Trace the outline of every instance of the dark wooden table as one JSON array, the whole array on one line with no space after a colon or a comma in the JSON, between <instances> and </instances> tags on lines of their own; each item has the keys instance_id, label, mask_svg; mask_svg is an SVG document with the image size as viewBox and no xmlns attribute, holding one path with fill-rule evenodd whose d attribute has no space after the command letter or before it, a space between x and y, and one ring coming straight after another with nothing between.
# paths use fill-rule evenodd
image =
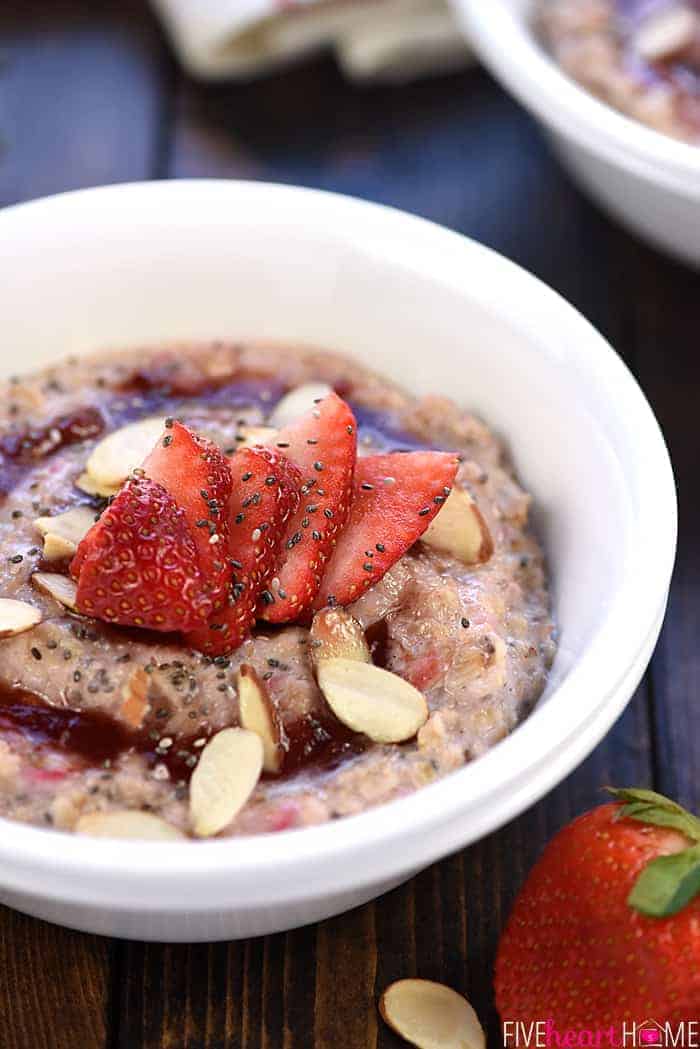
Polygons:
<instances>
[{"instance_id":1,"label":"dark wooden table","mask_svg":"<svg viewBox=\"0 0 700 1049\"><path fill-rule=\"evenodd\" d=\"M661 420L674 458L681 503L680 553L666 626L650 670L624 716L590 758L546 799L495 835L431 868L377 902L321 925L249 942L178 946L119 942L78 934L0 908L0 1046L5 1049L359 1049L400 1045L376 1017L376 995L392 979L413 974L444 981L467 993L490 1030L490 1046L501 1044L489 976L499 931L518 886L547 839L570 818L598 802L602 783L653 785L700 810L700 656L700 499L697 495L700 277L649 250L611 224L576 191L558 167L533 123L484 73L477 70L399 89L348 87L328 59L248 86L201 86L181 75L152 17L137 0L5 0L0 6L0 206L71 188L129 180L208 176L259 178L337 190L408 209L486 242L550 283L597 325L632 366Z\"/></svg>"}]
</instances>

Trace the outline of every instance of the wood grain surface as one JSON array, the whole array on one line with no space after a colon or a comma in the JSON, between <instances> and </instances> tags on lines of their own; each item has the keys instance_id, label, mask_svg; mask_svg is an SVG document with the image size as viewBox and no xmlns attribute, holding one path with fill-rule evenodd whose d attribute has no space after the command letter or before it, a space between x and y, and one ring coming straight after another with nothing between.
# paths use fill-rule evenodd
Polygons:
<instances>
[{"instance_id":1,"label":"wood grain surface","mask_svg":"<svg viewBox=\"0 0 700 1049\"><path fill-rule=\"evenodd\" d=\"M700 810L700 705L696 702L700 672L700 502L695 493L700 356L696 351L700 277L654 253L614 226L581 196L559 168L531 120L481 71L473 71L402 88L349 87L325 58L257 84L202 86L180 75L149 12L138 0L29 0L0 6L0 205L94 184L149 178L200 176L244 177L317 186L392 204L476 237L530 269L570 300L604 332L634 370L659 416L675 461L681 502L680 552L668 618L652 667L622 719L585 763L541 803L482 842L434 866L378 901L316 926L248 942L192 946L128 943L73 933L0 908L0 1048L9 1049L387 1049L403 1044L378 1020L375 1002L384 985L413 973L446 982L468 994L489 1030L489 1046L502 1044L492 1000L491 972L497 939L515 893L548 838L569 819L599 801L603 783L655 785Z\"/></svg>"}]
</instances>

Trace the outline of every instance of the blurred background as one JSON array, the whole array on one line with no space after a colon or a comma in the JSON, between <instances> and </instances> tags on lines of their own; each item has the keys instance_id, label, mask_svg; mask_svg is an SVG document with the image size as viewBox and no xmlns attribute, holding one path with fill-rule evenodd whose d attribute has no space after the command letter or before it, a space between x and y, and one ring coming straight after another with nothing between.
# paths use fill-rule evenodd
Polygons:
<instances>
[{"instance_id":1,"label":"blurred background","mask_svg":"<svg viewBox=\"0 0 700 1049\"><path fill-rule=\"evenodd\" d=\"M670 613L654 663L622 720L582 767L541 803L503 830L425 872L383 899L323 925L247 943L183 946L112 942L51 927L5 909L0 910L0 1028L2 1049L158 1049L293 1049L400 1045L375 1015L376 994L391 980L414 973L446 982L468 994L490 1033L490 1045L501 1044L491 993L491 968L499 931L525 873L556 828L598 801L605 782L653 785L698 809L700 759L691 742L699 668L696 537L700 528L700 504L695 493L696 393L700 379L697 339L699 275L653 252L614 225L580 195L560 169L532 120L470 59L440 4L427 3L410 17L424 17L434 36L428 53L412 44L397 52L391 31L388 61L372 66L372 40L357 52L328 47L255 78L205 80L191 72L211 59L210 22L190 54L181 35L216 3L159 0L158 11L137 0L5 0L0 6L0 206L101 183L208 176L271 180L340 191L405 209L476 238L521 264L557 289L602 330L635 371L665 428L681 489L681 549ZM246 30L241 45L247 55L261 41L256 29ZM229 47L214 43L215 63L223 62ZM240 1L240 9L262 11L265 4Z\"/></svg>"}]
</instances>

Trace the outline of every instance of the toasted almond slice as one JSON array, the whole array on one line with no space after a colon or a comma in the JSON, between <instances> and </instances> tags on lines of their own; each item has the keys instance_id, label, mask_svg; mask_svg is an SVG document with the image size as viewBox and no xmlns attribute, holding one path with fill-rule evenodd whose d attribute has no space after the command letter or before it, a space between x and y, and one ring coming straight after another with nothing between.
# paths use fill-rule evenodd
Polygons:
<instances>
[{"instance_id":1,"label":"toasted almond slice","mask_svg":"<svg viewBox=\"0 0 700 1049\"><path fill-rule=\"evenodd\" d=\"M150 840L185 840L186 836L180 830L153 814L137 810L118 810L106 812L91 812L80 817L75 826L76 833L99 837Z\"/></svg>"},{"instance_id":2,"label":"toasted almond slice","mask_svg":"<svg viewBox=\"0 0 700 1049\"><path fill-rule=\"evenodd\" d=\"M44 536L51 534L61 537L73 543L76 548L94 523L95 511L89 507L83 506L77 506L55 516L40 517L34 520L34 527Z\"/></svg>"},{"instance_id":3,"label":"toasted almond slice","mask_svg":"<svg viewBox=\"0 0 700 1049\"><path fill-rule=\"evenodd\" d=\"M125 426L111 433L97 444L87 461L87 473L98 485L112 487L121 485L136 468L140 466L152 450L165 429L165 420L161 417L148 417Z\"/></svg>"},{"instance_id":4,"label":"toasted almond slice","mask_svg":"<svg viewBox=\"0 0 700 1049\"><path fill-rule=\"evenodd\" d=\"M35 572L31 578L33 584L64 606L72 610L76 610L77 587L74 581L66 576L56 573Z\"/></svg>"},{"instance_id":5,"label":"toasted almond slice","mask_svg":"<svg viewBox=\"0 0 700 1049\"><path fill-rule=\"evenodd\" d=\"M431 981L419 979L404 979L391 984L381 996L379 1004L380 1014L389 1027L401 1037L419 1049L485 1049L486 1043L485 1035L474 1009L464 997L445 985Z\"/></svg>"},{"instance_id":6,"label":"toasted almond slice","mask_svg":"<svg viewBox=\"0 0 700 1049\"><path fill-rule=\"evenodd\" d=\"M250 426L242 426L238 428L237 433L236 447L250 447L256 445L272 445L277 435L277 429L267 426Z\"/></svg>"},{"instance_id":7,"label":"toasted almond slice","mask_svg":"<svg viewBox=\"0 0 700 1049\"><path fill-rule=\"evenodd\" d=\"M425 699L411 684L394 674L368 663L346 658L335 658L321 661L317 669L318 683L329 705L338 719L355 732L363 733L377 743L400 742L412 738L428 718L428 709Z\"/></svg>"},{"instance_id":8,"label":"toasted almond slice","mask_svg":"<svg viewBox=\"0 0 700 1049\"><path fill-rule=\"evenodd\" d=\"M43 557L47 560L55 560L67 557L72 557L82 539L94 523L95 516L94 511L87 507L79 506L53 517L39 517L33 522L34 526L44 537Z\"/></svg>"},{"instance_id":9,"label":"toasted almond slice","mask_svg":"<svg viewBox=\"0 0 700 1049\"><path fill-rule=\"evenodd\" d=\"M114 497L119 491L122 485L107 485L98 483L89 473L85 472L79 476L75 482L75 486L85 493L102 498L109 498Z\"/></svg>"},{"instance_id":10,"label":"toasted almond slice","mask_svg":"<svg viewBox=\"0 0 700 1049\"><path fill-rule=\"evenodd\" d=\"M642 22L633 37L633 45L638 55L648 62L664 61L671 58L692 45L696 36L700 31L700 16L686 4L679 3L651 14Z\"/></svg>"},{"instance_id":11,"label":"toasted almond slice","mask_svg":"<svg viewBox=\"0 0 700 1049\"><path fill-rule=\"evenodd\" d=\"M87 507L74 507L55 517L37 517L34 523L35 528L44 536L44 561L57 561L65 557L72 557L78 549L81 539L87 534L94 524L94 511Z\"/></svg>"},{"instance_id":12,"label":"toasted almond slice","mask_svg":"<svg viewBox=\"0 0 700 1049\"><path fill-rule=\"evenodd\" d=\"M359 622L342 608L327 608L321 610L314 615L310 630L310 651L312 660L315 667L323 660L335 658L343 658L371 663L371 656L364 632Z\"/></svg>"},{"instance_id":13,"label":"toasted almond slice","mask_svg":"<svg viewBox=\"0 0 700 1049\"><path fill-rule=\"evenodd\" d=\"M455 486L442 508L422 537L422 542L442 552L450 554L465 564L485 563L492 556L494 547L490 531L479 509L469 493L461 488Z\"/></svg>"},{"instance_id":14,"label":"toasted almond slice","mask_svg":"<svg viewBox=\"0 0 700 1049\"><path fill-rule=\"evenodd\" d=\"M315 382L301 385L288 392L276 405L269 419L270 425L280 429L292 422L313 408L315 402L321 400L333 391L328 384Z\"/></svg>"},{"instance_id":15,"label":"toasted almond slice","mask_svg":"<svg viewBox=\"0 0 700 1049\"><path fill-rule=\"evenodd\" d=\"M284 758L284 750L282 744L282 728L278 716L265 685L258 676L253 667L243 664L239 669L237 680L240 720L242 728L252 731L260 737L263 745L263 767L268 773L278 774L281 770Z\"/></svg>"},{"instance_id":16,"label":"toasted almond slice","mask_svg":"<svg viewBox=\"0 0 700 1049\"><path fill-rule=\"evenodd\" d=\"M6 598L0 598L0 639L7 638L24 632L31 629L40 623L42 619L41 612L31 604L18 600Z\"/></svg>"},{"instance_id":17,"label":"toasted almond slice","mask_svg":"<svg viewBox=\"0 0 700 1049\"><path fill-rule=\"evenodd\" d=\"M48 533L44 538L42 554L45 561L54 561L72 557L75 553L77 547L69 541L59 536Z\"/></svg>"},{"instance_id":18,"label":"toasted almond slice","mask_svg":"<svg viewBox=\"0 0 700 1049\"><path fill-rule=\"evenodd\" d=\"M262 741L256 733L242 728L227 728L217 733L203 749L190 783L190 816L193 832L200 837L208 837L216 834L230 823L247 801L255 787L262 771L264 750Z\"/></svg>"}]
</instances>

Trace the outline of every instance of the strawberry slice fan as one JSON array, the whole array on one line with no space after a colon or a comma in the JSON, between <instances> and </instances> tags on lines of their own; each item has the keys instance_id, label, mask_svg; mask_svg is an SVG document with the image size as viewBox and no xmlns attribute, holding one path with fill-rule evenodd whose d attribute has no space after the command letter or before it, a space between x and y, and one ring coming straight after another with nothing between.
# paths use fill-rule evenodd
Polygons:
<instances>
[{"instance_id":1,"label":"strawberry slice fan","mask_svg":"<svg viewBox=\"0 0 700 1049\"><path fill-rule=\"evenodd\" d=\"M178 422L170 421L158 444L81 542L70 568L77 583L77 610L112 623L182 633L188 646L214 656L234 651L250 632L257 617L271 623L306 622L317 608L351 603L382 577L424 533L450 493L459 462L453 454L438 452L396 453L357 459L356 423L350 407L333 392L277 434L275 449L259 446L238 449L229 459L213 444Z\"/></svg>"}]
</instances>

